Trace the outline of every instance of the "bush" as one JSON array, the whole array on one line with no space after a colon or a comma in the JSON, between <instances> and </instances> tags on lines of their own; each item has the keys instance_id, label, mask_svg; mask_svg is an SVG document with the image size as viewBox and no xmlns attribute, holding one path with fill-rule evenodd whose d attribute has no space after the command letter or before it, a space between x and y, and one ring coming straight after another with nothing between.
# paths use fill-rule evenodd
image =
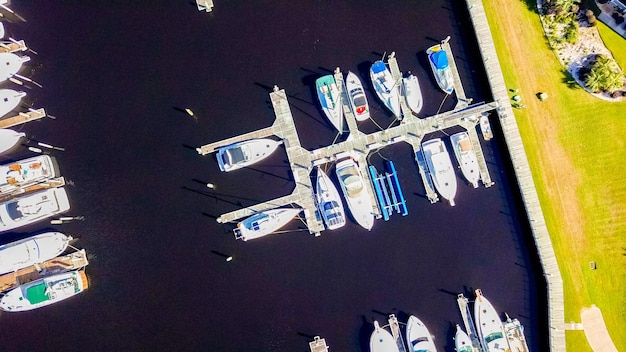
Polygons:
<instances>
[{"instance_id":1,"label":"bush","mask_svg":"<svg viewBox=\"0 0 626 352\"><path fill-rule=\"evenodd\" d=\"M597 0L598 3L602 4L606 4L609 0Z\"/></svg>"}]
</instances>

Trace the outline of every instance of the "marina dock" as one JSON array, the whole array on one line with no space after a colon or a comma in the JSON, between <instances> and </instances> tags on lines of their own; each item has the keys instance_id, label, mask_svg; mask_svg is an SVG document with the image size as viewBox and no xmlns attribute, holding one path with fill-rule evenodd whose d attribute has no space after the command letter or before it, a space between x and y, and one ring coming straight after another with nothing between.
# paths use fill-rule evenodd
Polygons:
<instances>
[{"instance_id":1,"label":"marina dock","mask_svg":"<svg viewBox=\"0 0 626 352\"><path fill-rule=\"evenodd\" d=\"M24 51L28 50L28 49L23 39L18 41L13 41L9 43L0 43L0 53L12 53L20 51Z\"/></svg>"},{"instance_id":2,"label":"marina dock","mask_svg":"<svg viewBox=\"0 0 626 352\"><path fill-rule=\"evenodd\" d=\"M326 344L326 343L325 339L321 338L319 337L321 336L315 336L313 341L309 342L309 344L310 352L326 352L330 349L329 348Z\"/></svg>"},{"instance_id":3,"label":"marina dock","mask_svg":"<svg viewBox=\"0 0 626 352\"><path fill-rule=\"evenodd\" d=\"M0 202L6 201L14 197L33 192L45 189L51 188L55 188L65 186L65 181L64 177L55 177L57 178L52 178L30 186L22 188L19 188L13 191L6 194L0 194Z\"/></svg>"},{"instance_id":4,"label":"marina dock","mask_svg":"<svg viewBox=\"0 0 626 352\"><path fill-rule=\"evenodd\" d=\"M396 342L398 349L399 352L406 352L406 346L402 337L401 331L400 329L399 322L395 314L391 314L389 317L388 321L392 336Z\"/></svg>"},{"instance_id":5,"label":"marina dock","mask_svg":"<svg viewBox=\"0 0 626 352\"><path fill-rule=\"evenodd\" d=\"M461 293L457 297L457 302L462 319L465 327L465 331L471 340L474 351L479 352L483 351L480 340L477 333L470 311L468 299Z\"/></svg>"},{"instance_id":6,"label":"marina dock","mask_svg":"<svg viewBox=\"0 0 626 352\"><path fill-rule=\"evenodd\" d=\"M12 117L6 118L0 120L0 129L8 128L28 122L46 117L46 113L44 109L40 108L41 109L33 110L31 109L30 111L25 113L21 112L17 115Z\"/></svg>"},{"instance_id":7,"label":"marina dock","mask_svg":"<svg viewBox=\"0 0 626 352\"><path fill-rule=\"evenodd\" d=\"M15 272L7 273L0 276L0 292L4 292L13 288L19 285L39 279L43 277L55 274L79 269L88 265L88 260L85 250L78 250L78 251L62 256L57 257L36 265L21 269Z\"/></svg>"},{"instance_id":8,"label":"marina dock","mask_svg":"<svg viewBox=\"0 0 626 352\"><path fill-rule=\"evenodd\" d=\"M232 222L259 212L282 206L294 205L303 208L305 221L310 233L318 235L325 227L316 212L315 196L310 174L315 166L330 163L348 157L354 158L358 163L371 195L376 195L372 185L366 160L369 153L389 145L401 142L409 143L415 152L420 151L422 141L425 135L443 130L451 127L460 126L468 130L476 145L480 146L475 129L480 115L499 108L496 103L460 104L460 108L424 118L418 118L406 107L406 115L400 124L371 134L365 134L359 131L354 116L350 110L343 82L341 70L337 68L334 75L340 82L339 86L343 97L348 129L348 136L345 141L310 151L302 147L296 129L286 93L275 85L270 97L275 114L275 121L271 126L238 136L207 144L195 149L199 154L204 155L217 151L220 147L241 141L272 136L276 136L282 139L295 181L295 188L291 194L262 203L223 214L216 220L221 223ZM432 204L439 199L422 163L418 160L418 166L427 196ZM477 148L481 175L486 188L493 184L490 179L483 153ZM389 57L389 64L394 75L401 75L394 54ZM372 213L378 218L382 217L375 198L371 197ZM450 66L455 66L451 52L447 52L451 55ZM470 101L462 96L465 102Z\"/></svg>"}]
</instances>

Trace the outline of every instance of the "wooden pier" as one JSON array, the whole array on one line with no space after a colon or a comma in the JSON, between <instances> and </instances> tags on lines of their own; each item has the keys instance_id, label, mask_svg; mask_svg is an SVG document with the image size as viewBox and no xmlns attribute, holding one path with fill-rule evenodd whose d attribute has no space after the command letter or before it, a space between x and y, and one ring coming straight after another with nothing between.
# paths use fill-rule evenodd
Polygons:
<instances>
[{"instance_id":1,"label":"wooden pier","mask_svg":"<svg viewBox=\"0 0 626 352\"><path fill-rule=\"evenodd\" d=\"M457 295L457 302L462 319L465 327L465 331L469 337L472 342L472 347L475 352L483 352L482 346L475 327L469 308L469 301L462 293Z\"/></svg>"},{"instance_id":2,"label":"wooden pier","mask_svg":"<svg viewBox=\"0 0 626 352\"><path fill-rule=\"evenodd\" d=\"M40 264L21 269L15 272L8 273L0 276L0 292L4 292L13 288L20 284L24 284L44 277L60 273L79 269L88 265L88 260L85 250L79 250L70 254L54 258Z\"/></svg>"},{"instance_id":3,"label":"wooden pier","mask_svg":"<svg viewBox=\"0 0 626 352\"><path fill-rule=\"evenodd\" d=\"M309 344L310 352L326 352L330 349L329 348L326 344L326 343L325 339L321 338L319 337L321 336L315 336L313 341L309 342Z\"/></svg>"},{"instance_id":4,"label":"wooden pier","mask_svg":"<svg viewBox=\"0 0 626 352\"><path fill-rule=\"evenodd\" d=\"M41 108L36 110L31 110L25 113L19 113L18 115L0 120L0 129L8 128L28 122L46 117L45 109Z\"/></svg>"},{"instance_id":5,"label":"wooden pier","mask_svg":"<svg viewBox=\"0 0 626 352\"><path fill-rule=\"evenodd\" d=\"M13 41L10 43L0 43L0 53L12 53L20 51L24 51L28 50L28 49L23 39L18 41Z\"/></svg>"},{"instance_id":6,"label":"wooden pier","mask_svg":"<svg viewBox=\"0 0 626 352\"><path fill-rule=\"evenodd\" d=\"M547 284L549 308L548 313L549 333L550 348L551 352L565 352L565 326L563 282L547 228L520 134L510 102L506 86L482 2L481 0L466 0L470 15L478 42L492 94L498 106L497 112L516 175L518 184L530 223L531 229L539 255Z\"/></svg>"}]
</instances>

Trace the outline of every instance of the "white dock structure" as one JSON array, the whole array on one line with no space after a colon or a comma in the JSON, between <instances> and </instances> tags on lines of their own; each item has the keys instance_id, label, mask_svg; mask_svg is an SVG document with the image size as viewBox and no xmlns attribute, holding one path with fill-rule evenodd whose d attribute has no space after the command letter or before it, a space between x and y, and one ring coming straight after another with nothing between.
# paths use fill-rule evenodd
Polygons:
<instances>
[{"instance_id":1,"label":"white dock structure","mask_svg":"<svg viewBox=\"0 0 626 352\"><path fill-rule=\"evenodd\" d=\"M320 338L320 336L315 336L313 341L309 342L309 347L311 352L327 352L329 349L324 338Z\"/></svg>"},{"instance_id":2,"label":"white dock structure","mask_svg":"<svg viewBox=\"0 0 626 352\"><path fill-rule=\"evenodd\" d=\"M460 126L468 130L475 129L478 122L476 116L493 110L499 107L494 103L479 103L471 105L465 105L461 108L424 118L419 118L411 113L409 109L405 109L406 115L400 124L371 134L365 134L359 131L354 117L348 105L344 103L348 128L348 138L342 142L310 151L301 146L285 91L275 86L270 96L276 119L273 124L269 127L202 146L196 149L200 155L204 155L214 152L220 147L244 140L267 137L273 135L283 139L287 155L295 182L295 188L291 194L221 215L217 220L219 223L232 222L265 210L291 204L294 204L304 209L304 219L310 233L318 235L325 228L321 219L316 214L315 196L310 174L315 166L333 162L348 157L354 158L358 163L371 195L375 194L370 181L366 158L369 153L389 145L401 142L409 143L415 152L420 150L424 136L450 127ZM423 180L427 196L433 204L438 198L422 165L418 161L418 167ZM486 188L492 185L482 152L477 153L482 178ZM339 80L339 86L345 102L349 101L343 83L343 75L338 67L334 74ZM372 213L378 218L382 217L376 201L372 196L371 201ZM397 76L400 72L393 54L389 60L390 67ZM455 62L451 58L450 62L453 67Z\"/></svg>"},{"instance_id":3,"label":"white dock structure","mask_svg":"<svg viewBox=\"0 0 626 352\"><path fill-rule=\"evenodd\" d=\"M399 352L406 352L406 346L402 337L401 331L400 329L399 322L395 314L390 314L389 317L388 321L391 332L393 337L396 342Z\"/></svg>"},{"instance_id":4,"label":"white dock structure","mask_svg":"<svg viewBox=\"0 0 626 352\"><path fill-rule=\"evenodd\" d=\"M25 113L21 112L17 115L12 117L4 118L0 120L0 128L8 128L25 123L31 121L35 120L40 119L47 116L45 110L42 108L36 110L32 109Z\"/></svg>"},{"instance_id":5,"label":"white dock structure","mask_svg":"<svg viewBox=\"0 0 626 352\"><path fill-rule=\"evenodd\" d=\"M469 305L469 301L462 293L457 295L457 302L467 335L469 336L472 342L472 346L474 351L483 352L482 346L476 330L475 325L471 316Z\"/></svg>"},{"instance_id":6,"label":"white dock structure","mask_svg":"<svg viewBox=\"0 0 626 352\"><path fill-rule=\"evenodd\" d=\"M470 15L479 45L491 91L498 106L497 111L516 176L518 184L530 223L531 229L542 265L547 285L549 307L548 312L549 335L550 351L555 352L566 352L565 335L565 324L563 283L556 258L531 173L529 164L510 102L506 86L482 2L481 0L466 0Z\"/></svg>"}]
</instances>

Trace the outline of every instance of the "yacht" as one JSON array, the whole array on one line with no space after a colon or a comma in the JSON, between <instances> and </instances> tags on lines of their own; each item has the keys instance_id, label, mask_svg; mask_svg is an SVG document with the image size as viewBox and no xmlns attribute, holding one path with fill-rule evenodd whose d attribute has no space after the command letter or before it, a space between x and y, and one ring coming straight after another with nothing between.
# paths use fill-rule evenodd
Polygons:
<instances>
[{"instance_id":1,"label":"yacht","mask_svg":"<svg viewBox=\"0 0 626 352\"><path fill-rule=\"evenodd\" d=\"M25 133L17 132L13 130L7 129L0 129L0 154L8 151L14 147L19 141L23 137L25 137Z\"/></svg>"},{"instance_id":2,"label":"yacht","mask_svg":"<svg viewBox=\"0 0 626 352\"><path fill-rule=\"evenodd\" d=\"M346 222L344 209L340 195L330 178L319 166L317 169L316 192L317 205L326 226L330 231L344 226Z\"/></svg>"},{"instance_id":3,"label":"yacht","mask_svg":"<svg viewBox=\"0 0 626 352\"><path fill-rule=\"evenodd\" d=\"M339 133L343 133L344 121L340 91L337 86L333 75L326 75L316 79L316 88L318 96L322 109L331 123Z\"/></svg>"},{"instance_id":4,"label":"yacht","mask_svg":"<svg viewBox=\"0 0 626 352\"><path fill-rule=\"evenodd\" d=\"M68 198L65 189L61 188L51 188L17 197L11 199L0 204L0 232L2 232L18 228L22 226L28 225L47 218L67 211L70 207Z\"/></svg>"},{"instance_id":5,"label":"yacht","mask_svg":"<svg viewBox=\"0 0 626 352\"><path fill-rule=\"evenodd\" d=\"M374 217L372 210L372 199L364 178L355 160L349 158L341 161L336 165L336 174L339 180L340 185L352 215L357 223L364 228L369 230L373 227Z\"/></svg>"},{"instance_id":6,"label":"yacht","mask_svg":"<svg viewBox=\"0 0 626 352\"><path fill-rule=\"evenodd\" d=\"M363 86L358 76L352 72L348 72L345 82L346 88L348 94L350 105L357 121L363 121L369 119L370 115L368 102L365 93Z\"/></svg>"},{"instance_id":7,"label":"yacht","mask_svg":"<svg viewBox=\"0 0 626 352\"><path fill-rule=\"evenodd\" d=\"M57 176L57 171L52 158L46 155L38 155L38 156L0 165L0 196L12 193L16 190L25 187L38 183Z\"/></svg>"},{"instance_id":8,"label":"yacht","mask_svg":"<svg viewBox=\"0 0 626 352\"><path fill-rule=\"evenodd\" d=\"M434 342L430 333L425 325L422 321L412 314L407 321L406 334L406 338L409 349L408 351L415 352L436 352L436 348Z\"/></svg>"},{"instance_id":9,"label":"yacht","mask_svg":"<svg viewBox=\"0 0 626 352\"><path fill-rule=\"evenodd\" d=\"M0 246L0 275L31 266L55 258L64 252L72 239L72 237L59 232L46 232L20 240L6 244Z\"/></svg>"},{"instance_id":10,"label":"yacht","mask_svg":"<svg viewBox=\"0 0 626 352\"><path fill-rule=\"evenodd\" d=\"M437 190L441 196L449 201L453 207L455 204L454 199L457 189L457 182L451 160L444 143L441 139L437 138L422 143L422 151L428 170L428 172Z\"/></svg>"},{"instance_id":11,"label":"yacht","mask_svg":"<svg viewBox=\"0 0 626 352\"><path fill-rule=\"evenodd\" d=\"M471 340L466 332L462 330L458 323L456 326L456 331L454 339L455 343L455 348L456 352L474 352L473 346Z\"/></svg>"},{"instance_id":12,"label":"yacht","mask_svg":"<svg viewBox=\"0 0 626 352\"><path fill-rule=\"evenodd\" d=\"M467 132L460 132L450 136L451 143L454 151L455 156L460 166L462 173L469 183L475 188L477 188L480 175L477 158Z\"/></svg>"},{"instance_id":13,"label":"yacht","mask_svg":"<svg viewBox=\"0 0 626 352\"><path fill-rule=\"evenodd\" d=\"M378 321L374 321L374 330L371 335L370 340L370 352L400 352L397 344L390 332L383 328L379 325Z\"/></svg>"},{"instance_id":14,"label":"yacht","mask_svg":"<svg viewBox=\"0 0 626 352\"><path fill-rule=\"evenodd\" d=\"M18 72L21 68L24 62L30 61L30 57L26 56L19 56L15 54L11 53L0 53L0 82L4 81L10 78Z\"/></svg>"},{"instance_id":15,"label":"yacht","mask_svg":"<svg viewBox=\"0 0 626 352\"><path fill-rule=\"evenodd\" d=\"M407 104L413 113L417 114L421 111L423 104L423 99L421 91L417 77L411 74L410 75L402 79L403 88L402 92Z\"/></svg>"},{"instance_id":16,"label":"yacht","mask_svg":"<svg viewBox=\"0 0 626 352\"><path fill-rule=\"evenodd\" d=\"M378 60L370 67L370 76L375 90L379 98L383 103L393 114L395 116L399 118L401 117L401 112L398 89L395 81L390 71L382 60Z\"/></svg>"},{"instance_id":17,"label":"yacht","mask_svg":"<svg viewBox=\"0 0 626 352\"><path fill-rule=\"evenodd\" d=\"M235 238L245 241L259 238L270 234L286 225L289 222L303 210L300 208L277 208L260 212L249 217L237 224L237 228L234 229Z\"/></svg>"},{"instance_id":18,"label":"yacht","mask_svg":"<svg viewBox=\"0 0 626 352\"><path fill-rule=\"evenodd\" d=\"M23 284L5 293L0 300L0 309L10 312L27 311L53 304L74 296L88 288L88 283L86 275L82 270L53 275Z\"/></svg>"},{"instance_id":19,"label":"yacht","mask_svg":"<svg viewBox=\"0 0 626 352\"><path fill-rule=\"evenodd\" d=\"M256 163L270 156L278 147L283 142L267 138L261 138L238 142L230 145L218 148L217 157L218 164L221 171L228 172L246 167Z\"/></svg>"},{"instance_id":20,"label":"yacht","mask_svg":"<svg viewBox=\"0 0 626 352\"><path fill-rule=\"evenodd\" d=\"M486 352L494 352L509 351L510 349L506 338L504 334L503 325L496 311L492 305L482 294L482 290L478 289L476 291L476 299L474 305L474 316L478 334L481 340L483 347Z\"/></svg>"},{"instance_id":21,"label":"yacht","mask_svg":"<svg viewBox=\"0 0 626 352\"><path fill-rule=\"evenodd\" d=\"M427 49L426 51L430 65L436 80L440 88L447 94L451 94L454 89L454 83L446 52L441 44L437 44Z\"/></svg>"},{"instance_id":22,"label":"yacht","mask_svg":"<svg viewBox=\"0 0 626 352\"><path fill-rule=\"evenodd\" d=\"M25 92L20 92L10 89L0 89L0 118L6 115L10 112L14 110L20 103L22 99L26 94Z\"/></svg>"}]
</instances>

